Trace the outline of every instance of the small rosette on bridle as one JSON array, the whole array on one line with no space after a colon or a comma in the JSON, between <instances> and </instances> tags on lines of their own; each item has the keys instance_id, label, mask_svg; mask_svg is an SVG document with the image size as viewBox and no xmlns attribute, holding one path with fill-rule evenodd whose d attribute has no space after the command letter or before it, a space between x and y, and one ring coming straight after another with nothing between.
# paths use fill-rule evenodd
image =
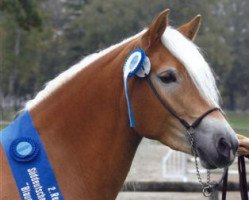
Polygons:
<instances>
[{"instance_id":1,"label":"small rosette on bridle","mask_svg":"<svg viewBox=\"0 0 249 200\"><path fill-rule=\"evenodd\" d=\"M134 128L135 126L135 121L134 116L131 105L128 89L128 79L135 76L135 75L141 78L146 77L150 72L151 66L149 58L146 55L143 49L137 48L131 52L127 58L125 63L123 67L123 73L124 87L127 104L128 109L128 113L129 117L130 127Z\"/></svg>"}]
</instances>

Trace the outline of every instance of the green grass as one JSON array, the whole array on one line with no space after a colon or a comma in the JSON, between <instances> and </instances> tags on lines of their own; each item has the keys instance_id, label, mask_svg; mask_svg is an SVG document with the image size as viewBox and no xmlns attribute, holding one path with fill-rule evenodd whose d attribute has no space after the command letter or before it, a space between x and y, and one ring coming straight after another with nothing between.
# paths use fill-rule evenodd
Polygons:
<instances>
[{"instance_id":1,"label":"green grass","mask_svg":"<svg viewBox=\"0 0 249 200\"><path fill-rule=\"evenodd\" d=\"M0 130L2 130L5 126L4 125L0 125Z\"/></svg>"},{"instance_id":2,"label":"green grass","mask_svg":"<svg viewBox=\"0 0 249 200\"><path fill-rule=\"evenodd\" d=\"M8 124L2 124L0 120L0 131L6 127L7 127Z\"/></svg>"},{"instance_id":3,"label":"green grass","mask_svg":"<svg viewBox=\"0 0 249 200\"><path fill-rule=\"evenodd\" d=\"M1 130L7 126L7 124L5 123L3 124L2 122L10 122L14 119L17 112L14 108L7 108L9 109L0 110L0 130Z\"/></svg>"},{"instance_id":4,"label":"green grass","mask_svg":"<svg viewBox=\"0 0 249 200\"><path fill-rule=\"evenodd\" d=\"M228 120L233 128L239 133L245 135L249 137L249 112L226 112Z\"/></svg>"}]
</instances>

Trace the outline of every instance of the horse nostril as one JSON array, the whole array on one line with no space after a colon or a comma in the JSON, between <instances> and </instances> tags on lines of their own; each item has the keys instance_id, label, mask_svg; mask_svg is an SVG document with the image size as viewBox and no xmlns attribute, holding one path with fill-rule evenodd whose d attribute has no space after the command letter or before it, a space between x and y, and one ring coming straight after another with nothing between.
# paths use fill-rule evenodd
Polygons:
<instances>
[{"instance_id":1,"label":"horse nostril","mask_svg":"<svg viewBox=\"0 0 249 200\"><path fill-rule=\"evenodd\" d=\"M221 138L218 143L217 150L219 154L220 155L226 158L226 159L230 159L230 155L231 145L229 145L225 139L226 138Z\"/></svg>"}]
</instances>

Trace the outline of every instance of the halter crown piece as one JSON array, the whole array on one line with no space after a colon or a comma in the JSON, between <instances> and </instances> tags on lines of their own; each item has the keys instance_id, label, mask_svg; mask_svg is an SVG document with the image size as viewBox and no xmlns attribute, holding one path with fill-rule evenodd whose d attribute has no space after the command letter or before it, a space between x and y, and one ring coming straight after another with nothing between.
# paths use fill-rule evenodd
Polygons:
<instances>
[{"instance_id":1,"label":"halter crown piece","mask_svg":"<svg viewBox=\"0 0 249 200\"><path fill-rule=\"evenodd\" d=\"M123 75L124 87L127 104L129 117L130 127L133 128L135 127L135 121L134 116L131 105L128 88L128 79L135 76L142 78L146 77L150 72L151 66L150 60L149 59L146 55L143 49L137 48L131 52L127 58L125 63L123 67Z\"/></svg>"}]
</instances>

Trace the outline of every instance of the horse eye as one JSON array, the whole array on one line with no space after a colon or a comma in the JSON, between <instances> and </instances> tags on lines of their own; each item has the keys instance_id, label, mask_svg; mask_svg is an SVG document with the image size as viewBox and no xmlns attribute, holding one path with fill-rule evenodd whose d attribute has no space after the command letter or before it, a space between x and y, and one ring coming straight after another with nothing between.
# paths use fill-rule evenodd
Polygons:
<instances>
[{"instance_id":1,"label":"horse eye","mask_svg":"<svg viewBox=\"0 0 249 200\"><path fill-rule=\"evenodd\" d=\"M166 72L165 72L160 75L159 76L159 77L162 82L167 84L172 83L177 81L176 73L173 71L168 71Z\"/></svg>"}]
</instances>

